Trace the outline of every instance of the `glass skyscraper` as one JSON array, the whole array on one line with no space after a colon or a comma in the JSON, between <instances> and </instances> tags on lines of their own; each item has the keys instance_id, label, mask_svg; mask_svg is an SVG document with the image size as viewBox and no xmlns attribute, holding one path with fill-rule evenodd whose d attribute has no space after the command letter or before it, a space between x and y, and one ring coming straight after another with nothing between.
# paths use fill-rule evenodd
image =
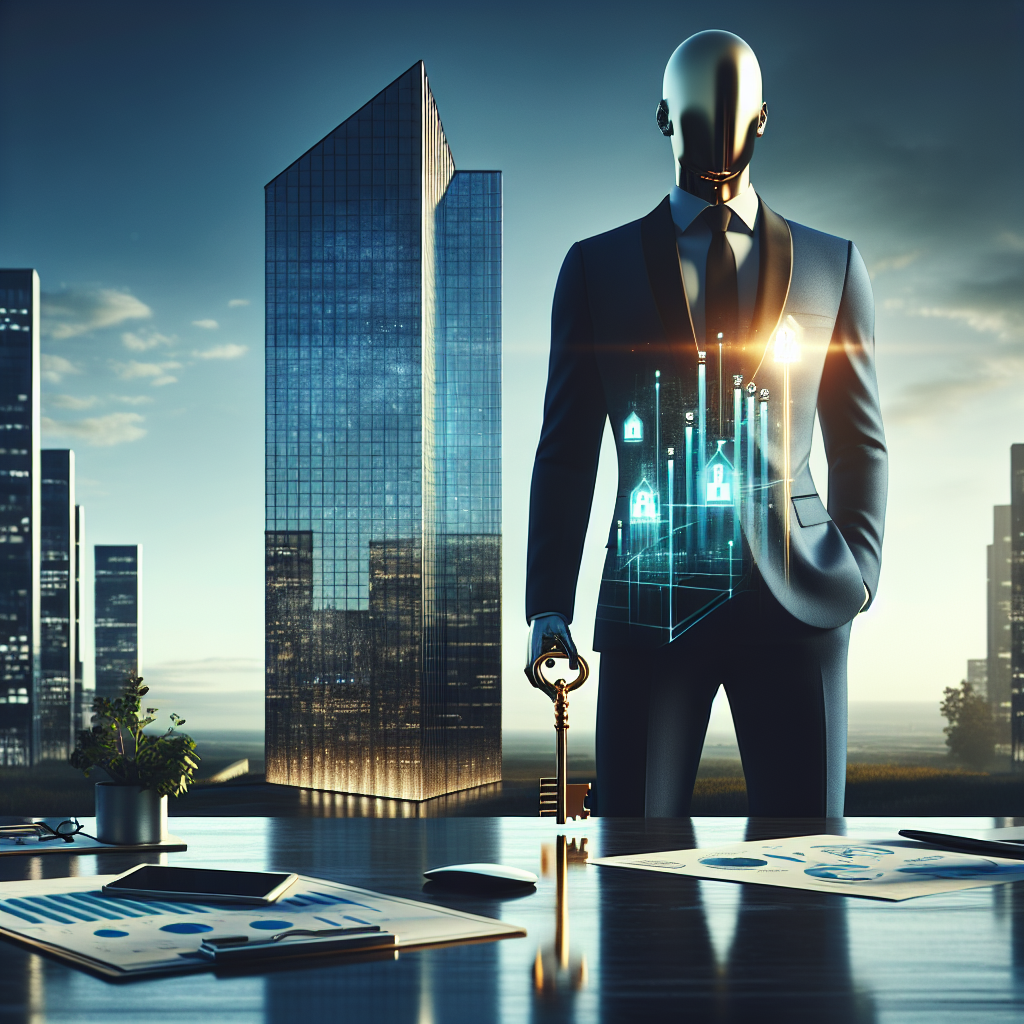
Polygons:
<instances>
[{"instance_id":1,"label":"glass skyscraper","mask_svg":"<svg viewBox=\"0 0 1024 1024\"><path fill-rule=\"evenodd\" d=\"M34 269L0 270L0 766L30 765L36 758L39 744L38 719L40 600L39 583L40 546L39 349L39 279Z\"/></svg>"},{"instance_id":2,"label":"glass skyscraper","mask_svg":"<svg viewBox=\"0 0 1024 1024\"><path fill-rule=\"evenodd\" d=\"M417 63L266 186L266 749L268 782L416 800L501 779L500 592L501 174L455 169L422 63Z\"/></svg>"},{"instance_id":3,"label":"glass skyscraper","mask_svg":"<svg viewBox=\"0 0 1024 1024\"><path fill-rule=\"evenodd\" d=\"M132 672L141 674L141 650L142 604L141 599L142 545L96 545L94 549L94 572L95 684L96 696L110 698L120 696L128 677Z\"/></svg>"},{"instance_id":4,"label":"glass skyscraper","mask_svg":"<svg viewBox=\"0 0 1024 1024\"><path fill-rule=\"evenodd\" d=\"M1024 444L1012 444L1011 449L1011 510L1010 519L1011 551L1011 617L1012 621L1010 671L1011 729L1011 760L1015 770L1024 772Z\"/></svg>"},{"instance_id":5,"label":"glass skyscraper","mask_svg":"<svg viewBox=\"0 0 1024 1024\"><path fill-rule=\"evenodd\" d=\"M92 716L91 708L94 689L86 690L85 669L83 656L82 627L85 618L84 613L85 577L84 566L85 550L85 508L81 505L75 505L74 608L75 700L73 740L77 739L77 730L90 727Z\"/></svg>"},{"instance_id":6,"label":"glass skyscraper","mask_svg":"<svg viewBox=\"0 0 1024 1024\"><path fill-rule=\"evenodd\" d=\"M993 541L987 548L987 678L986 693L997 728L997 742L1002 745L1010 743L1012 658L1012 564L1011 505L1002 505L993 507Z\"/></svg>"},{"instance_id":7,"label":"glass skyscraper","mask_svg":"<svg viewBox=\"0 0 1024 1024\"><path fill-rule=\"evenodd\" d=\"M44 449L41 453L41 506L42 514L40 588L41 679L38 693L39 759L66 761L78 723L75 719L77 651L76 607L77 585L76 552L75 458L73 451Z\"/></svg>"}]
</instances>

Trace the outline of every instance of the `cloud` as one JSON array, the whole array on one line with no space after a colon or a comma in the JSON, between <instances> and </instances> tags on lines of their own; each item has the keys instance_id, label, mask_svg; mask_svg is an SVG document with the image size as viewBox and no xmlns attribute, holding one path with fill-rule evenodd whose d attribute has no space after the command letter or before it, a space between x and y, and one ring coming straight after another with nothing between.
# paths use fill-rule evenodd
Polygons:
<instances>
[{"instance_id":1,"label":"cloud","mask_svg":"<svg viewBox=\"0 0 1024 1024\"><path fill-rule=\"evenodd\" d=\"M145 421L143 417L136 413L113 413L108 415L75 421L55 421L47 417L41 417L41 425L44 436L68 436L80 438L90 445L100 447L112 446L137 440L145 436L146 430L139 425Z\"/></svg>"},{"instance_id":2,"label":"cloud","mask_svg":"<svg viewBox=\"0 0 1024 1024\"><path fill-rule=\"evenodd\" d=\"M868 267L869 277L873 280L880 274L892 271L900 271L913 263L920 257L920 250L910 252L877 260Z\"/></svg>"},{"instance_id":3,"label":"cloud","mask_svg":"<svg viewBox=\"0 0 1024 1024\"><path fill-rule=\"evenodd\" d=\"M44 398L47 406L63 409L74 410L82 410L90 408L98 404L100 400L97 396L90 396L83 398L79 398L71 395L61 394L49 395Z\"/></svg>"},{"instance_id":4,"label":"cloud","mask_svg":"<svg viewBox=\"0 0 1024 1024\"><path fill-rule=\"evenodd\" d=\"M222 730L228 722L231 730L256 732L255 740L259 743L264 724L264 667L262 659L238 658L215 658L147 663L145 673L146 681L152 688L149 696L162 712L177 711L187 719L185 730L194 736L208 730Z\"/></svg>"},{"instance_id":5,"label":"cloud","mask_svg":"<svg viewBox=\"0 0 1024 1024\"><path fill-rule=\"evenodd\" d=\"M903 422L931 420L940 415L947 416L972 400L1014 385L1024 377L1024 344L1015 341L1008 344L993 345L987 349L972 349L971 358L944 375L916 382L903 389L896 401L886 408L887 419Z\"/></svg>"},{"instance_id":6,"label":"cloud","mask_svg":"<svg viewBox=\"0 0 1024 1024\"><path fill-rule=\"evenodd\" d=\"M128 292L105 288L89 289L68 288L56 293L42 293L41 299L42 334L57 340L63 340L81 335L94 330L111 327L130 319L145 319L152 316L152 311L147 305Z\"/></svg>"},{"instance_id":7,"label":"cloud","mask_svg":"<svg viewBox=\"0 0 1024 1024\"><path fill-rule=\"evenodd\" d=\"M194 355L200 359L209 360L213 359L222 360L229 360L238 358L245 354L248 350L247 346L235 344L225 344L223 345L215 346L207 350L194 352Z\"/></svg>"},{"instance_id":8,"label":"cloud","mask_svg":"<svg viewBox=\"0 0 1024 1024\"><path fill-rule=\"evenodd\" d=\"M172 375L167 371L181 368L181 364L177 362L147 363L131 360L126 363L113 362L112 365L117 376L123 380L150 379L151 386L162 386L176 382L177 378Z\"/></svg>"},{"instance_id":9,"label":"cloud","mask_svg":"<svg viewBox=\"0 0 1024 1024\"><path fill-rule=\"evenodd\" d=\"M131 332L122 333L122 341L126 349L134 351L145 351L161 345L167 345L172 343L174 339L155 331L143 334Z\"/></svg>"},{"instance_id":10,"label":"cloud","mask_svg":"<svg viewBox=\"0 0 1024 1024\"><path fill-rule=\"evenodd\" d=\"M979 267L974 277L962 277L956 281L948 283L942 295L923 300L914 301L904 298L889 298L884 303L884 308L897 309L911 316L945 319L962 323L977 333L993 335L1000 342L1024 341L1024 259L1003 253L995 262L994 267Z\"/></svg>"},{"instance_id":11,"label":"cloud","mask_svg":"<svg viewBox=\"0 0 1024 1024\"><path fill-rule=\"evenodd\" d=\"M242 307L250 305L250 300L246 299L231 299L228 303L229 308Z\"/></svg>"},{"instance_id":12,"label":"cloud","mask_svg":"<svg viewBox=\"0 0 1024 1024\"><path fill-rule=\"evenodd\" d=\"M40 356L41 374L42 379L49 383L56 384L60 382L63 376L82 373L79 369L67 359L63 357L45 353Z\"/></svg>"},{"instance_id":13,"label":"cloud","mask_svg":"<svg viewBox=\"0 0 1024 1024\"><path fill-rule=\"evenodd\" d=\"M154 398L144 395L138 396L114 396L116 401L125 404L136 406L146 404L151 404Z\"/></svg>"},{"instance_id":14,"label":"cloud","mask_svg":"<svg viewBox=\"0 0 1024 1024\"><path fill-rule=\"evenodd\" d=\"M192 322L193 326L208 330L214 330L219 328L219 323L213 319L200 319Z\"/></svg>"}]
</instances>

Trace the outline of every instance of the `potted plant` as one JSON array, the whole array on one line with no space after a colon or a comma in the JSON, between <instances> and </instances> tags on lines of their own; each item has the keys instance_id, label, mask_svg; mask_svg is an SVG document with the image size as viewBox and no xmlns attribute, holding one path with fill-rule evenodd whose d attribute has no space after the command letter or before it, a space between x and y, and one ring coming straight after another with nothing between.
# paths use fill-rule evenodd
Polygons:
<instances>
[{"instance_id":1,"label":"potted plant","mask_svg":"<svg viewBox=\"0 0 1024 1024\"><path fill-rule=\"evenodd\" d=\"M88 775L97 767L107 775L107 781L96 782L95 791L97 837L101 842L123 845L159 842L167 836L167 796L183 794L193 779L199 758L192 738L175 730L185 722L175 714L170 715L172 726L161 735L145 734L144 729L155 721L156 708L146 708L144 717L140 712L142 699L150 691L133 671L129 676L122 696L112 700L98 696L93 703L93 723L91 728L80 732L77 746L69 758L70 764Z\"/></svg>"}]
</instances>

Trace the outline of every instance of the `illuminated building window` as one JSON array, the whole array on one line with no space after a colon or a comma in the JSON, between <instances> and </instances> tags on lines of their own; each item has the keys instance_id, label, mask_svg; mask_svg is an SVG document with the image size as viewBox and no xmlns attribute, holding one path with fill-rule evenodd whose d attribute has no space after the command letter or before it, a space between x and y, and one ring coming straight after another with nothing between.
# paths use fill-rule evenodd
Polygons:
<instances>
[{"instance_id":1,"label":"illuminated building window","mask_svg":"<svg viewBox=\"0 0 1024 1024\"><path fill-rule=\"evenodd\" d=\"M779 328L776 333L774 345L774 361L784 363L792 363L800 360L800 350L795 331L790 328L784 326Z\"/></svg>"},{"instance_id":2,"label":"illuminated building window","mask_svg":"<svg viewBox=\"0 0 1024 1024\"><path fill-rule=\"evenodd\" d=\"M650 521L658 519L657 496L645 477L633 491L630 499L631 521L636 522Z\"/></svg>"},{"instance_id":3,"label":"illuminated building window","mask_svg":"<svg viewBox=\"0 0 1024 1024\"><path fill-rule=\"evenodd\" d=\"M623 432L623 440L626 442L641 442L643 439L643 422L634 410L624 421Z\"/></svg>"},{"instance_id":4,"label":"illuminated building window","mask_svg":"<svg viewBox=\"0 0 1024 1024\"><path fill-rule=\"evenodd\" d=\"M732 502L732 493L731 480L733 467L724 454L722 449L725 442L720 439L717 451L709 461L706 468L706 500L708 504L726 504Z\"/></svg>"}]
</instances>

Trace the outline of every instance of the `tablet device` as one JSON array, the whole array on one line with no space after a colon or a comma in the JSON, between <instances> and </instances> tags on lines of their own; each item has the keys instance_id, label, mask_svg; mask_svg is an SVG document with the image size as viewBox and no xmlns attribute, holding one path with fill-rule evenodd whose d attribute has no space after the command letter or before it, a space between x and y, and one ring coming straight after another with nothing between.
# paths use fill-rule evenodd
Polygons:
<instances>
[{"instance_id":1,"label":"tablet device","mask_svg":"<svg viewBox=\"0 0 1024 1024\"><path fill-rule=\"evenodd\" d=\"M108 896L193 902L240 903L255 905L268 905L280 898L297 880L298 875L291 873L259 872L152 865L139 865L103 886L101 892Z\"/></svg>"}]
</instances>

